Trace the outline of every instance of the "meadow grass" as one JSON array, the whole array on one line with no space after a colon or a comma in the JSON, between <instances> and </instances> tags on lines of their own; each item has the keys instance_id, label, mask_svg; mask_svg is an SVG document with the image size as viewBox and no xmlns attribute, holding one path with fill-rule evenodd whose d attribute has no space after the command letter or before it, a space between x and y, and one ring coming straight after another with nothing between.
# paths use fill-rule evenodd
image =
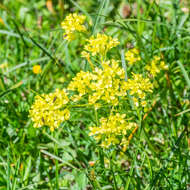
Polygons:
<instances>
[{"instance_id":1,"label":"meadow grass","mask_svg":"<svg viewBox=\"0 0 190 190\"><path fill-rule=\"evenodd\" d=\"M0 135L0 189L14 190L35 189L69 189L73 190L94 189L112 189L117 190L144 189L142 190L161 189L190 189L190 137L189 133L190 119L190 42L190 5L188 1L168 0L153 1L145 0L130 1L114 0L90 1L77 0L53 1L53 10L47 8L47 2L43 0L26 1L22 0L17 1L5 0L0 3ZM88 21L92 20L92 25L88 26L91 35L101 32L119 39L120 45L109 52L108 57L114 56L121 61L125 72L125 81L131 76L130 72L135 71L144 75L145 71L144 66L150 62L154 55L162 56L169 70L163 71L154 80L154 90L150 97L150 108L147 113L139 112L127 106L123 108L124 114L127 108L129 114L134 116L138 125L138 130L134 134L126 151L122 152L120 146L116 146L109 149L103 149L89 134L89 130L87 126L96 124L96 118L106 114L109 108L105 106L104 111L95 114L92 108L79 106L73 109L70 120L62 123L60 127L51 132L48 127L34 128L29 114L29 110L34 101L34 97L39 94L52 92L57 88L65 88L76 74L81 70L89 70L89 65L80 55L84 40L77 39L71 42L63 40L63 30L60 25L65 16L72 12L79 12L86 16ZM131 66L127 64L124 53L129 49L128 45L138 47L142 58L142 65ZM42 67L42 73L37 75L32 72L33 66L38 64ZM131 10L129 17L123 18L124 5Z\"/></svg>"}]
</instances>

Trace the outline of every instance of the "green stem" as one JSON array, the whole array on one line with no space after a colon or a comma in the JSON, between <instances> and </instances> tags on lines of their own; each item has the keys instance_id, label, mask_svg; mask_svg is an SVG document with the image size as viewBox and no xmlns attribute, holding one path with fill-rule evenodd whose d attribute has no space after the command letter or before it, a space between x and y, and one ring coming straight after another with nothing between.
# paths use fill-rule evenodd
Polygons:
<instances>
[{"instance_id":1,"label":"green stem","mask_svg":"<svg viewBox=\"0 0 190 190\"><path fill-rule=\"evenodd\" d=\"M56 177L56 189L59 190L59 169L58 160L55 160L55 165L56 169L55 173ZM56 142L54 145L54 152L57 157L58 155L58 148ZM53 133L53 137L55 138L55 133Z\"/></svg>"},{"instance_id":2,"label":"green stem","mask_svg":"<svg viewBox=\"0 0 190 190\"><path fill-rule=\"evenodd\" d=\"M99 121L98 123L98 118L97 109L94 108L95 114L96 124L98 127Z\"/></svg>"},{"instance_id":3,"label":"green stem","mask_svg":"<svg viewBox=\"0 0 190 190\"><path fill-rule=\"evenodd\" d=\"M113 169L113 164L111 158L110 159L110 168L113 176L114 184L114 189L117 190L118 190L118 188L115 176Z\"/></svg>"},{"instance_id":4,"label":"green stem","mask_svg":"<svg viewBox=\"0 0 190 190\"><path fill-rule=\"evenodd\" d=\"M134 157L132 158L134 158L133 162L134 163L130 165L132 166L130 170L128 179L125 185L125 190L128 190L129 189L129 185L131 180L131 177L133 173L135 164L134 164L136 161L138 153L139 150L137 149ZM137 111L137 115L139 120L138 124L139 122L138 126L139 124L138 129L139 127L138 137L139 141L138 144L138 148L140 144L140 138L142 130L142 116L141 112L142 114L141 110L138 109Z\"/></svg>"}]
</instances>

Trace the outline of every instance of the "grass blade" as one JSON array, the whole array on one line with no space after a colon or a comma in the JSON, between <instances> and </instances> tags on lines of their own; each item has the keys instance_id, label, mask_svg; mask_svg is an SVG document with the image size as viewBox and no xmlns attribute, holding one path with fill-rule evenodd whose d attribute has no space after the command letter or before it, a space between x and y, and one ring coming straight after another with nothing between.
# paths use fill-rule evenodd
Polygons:
<instances>
[{"instance_id":1,"label":"grass blade","mask_svg":"<svg viewBox=\"0 0 190 190\"><path fill-rule=\"evenodd\" d=\"M177 65L178 64L185 79L189 88L190 88L190 79L186 70L185 69L184 65L179 61L177 61Z\"/></svg>"},{"instance_id":2,"label":"grass blade","mask_svg":"<svg viewBox=\"0 0 190 190\"><path fill-rule=\"evenodd\" d=\"M67 162L63 160L59 157L53 154L52 154L45 150L41 150L42 153L49 156L54 159L59 161L64 164L69 166L70 167L74 169L78 169L77 170L79 169L77 168L73 165L68 162Z\"/></svg>"},{"instance_id":3,"label":"grass blade","mask_svg":"<svg viewBox=\"0 0 190 190\"><path fill-rule=\"evenodd\" d=\"M95 34L98 23L100 19L100 16L102 12L103 8L105 4L105 1L107 0L103 0L101 4L100 5L99 9L95 22L92 32L92 34Z\"/></svg>"}]
</instances>

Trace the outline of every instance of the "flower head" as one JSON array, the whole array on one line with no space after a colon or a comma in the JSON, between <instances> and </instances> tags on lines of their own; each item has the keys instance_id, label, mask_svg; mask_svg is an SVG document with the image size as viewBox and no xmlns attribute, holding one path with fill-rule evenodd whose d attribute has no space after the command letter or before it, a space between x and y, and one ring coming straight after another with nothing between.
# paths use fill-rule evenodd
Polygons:
<instances>
[{"instance_id":1,"label":"flower head","mask_svg":"<svg viewBox=\"0 0 190 190\"><path fill-rule=\"evenodd\" d=\"M96 79L96 76L92 73L88 71L89 72L80 71L72 80L69 84L68 86L68 90L75 91L77 91L78 95L74 95L71 99L74 101L76 101L80 100L82 96L88 93L89 93L89 86L91 82L91 81Z\"/></svg>"},{"instance_id":2,"label":"flower head","mask_svg":"<svg viewBox=\"0 0 190 190\"><path fill-rule=\"evenodd\" d=\"M95 104L98 100L102 100L107 103L114 105L117 105L119 102L118 97L121 96L125 96L126 94L126 90L125 92L121 91L120 87L122 83L124 80L125 73L123 69L119 66L119 62L113 59L111 60L102 62L102 65L103 69L98 68L96 67L93 73L96 75L96 80L92 81L90 85L91 86L89 86L93 93L90 95L88 99L90 104Z\"/></svg>"},{"instance_id":3,"label":"flower head","mask_svg":"<svg viewBox=\"0 0 190 190\"><path fill-rule=\"evenodd\" d=\"M119 62L113 59L111 60L102 62L102 65L103 69L101 68L96 67L92 72L86 72L82 71L77 74L70 83L68 87L69 90L76 91L78 95L74 95L71 99L74 101L79 101L84 94L88 97L88 103L95 106L97 109L101 106L98 103L98 101L104 101L104 102L109 104L116 105L119 103L118 97L121 96L125 96L127 91L123 91L120 87L121 86L123 81L124 81L124 76L125 74L123 68L119 67Z\"/></svg>"},{"instance_id":4,"label":"flower head","mask_svg":"<svg viewBox=\"0 0 190 190\"><path fill-rule=\"evenodd\" d=\"M4 22L2 18L0 18L0 24L4 25Z\"/></svg>"},{"instance_id":5,"label":"flower head","mask_svg":"<svg viewBox=\"0 0 190 190\"><path fill-rule=\"evenodd\" d=\"M130 123L125 120L125 114L121 114L117 113L114 115L112 114L107 118L102 117L100 120L100 126L96 127L90 127L90 136L94 136L94 137L97 141L101 141L101 146L105 148L107 148L111 145L114 145L122 143L123 140L121 139L125 138L125 137L131 129L137 126L137 124L135 123Z\"/></svg>"},{"instance_id":6,"label":"flower head","mask_svg":"<svg viewBox=\"0 0 190 190\"><path fill-rule=\"evenodd\" d=\"M139 54L139 50L135 48L133 48L129 50L125 53L125 58L128 62L131 66L132 65L138 61L142 60L141 59L140 55Z\"/></svg>"},{"instance_id":7,"label":"flower head","mask_svg":"<svg viewBox=\"0 0 190 190\"><path fill-rule=\"evenodd\" d=\"M73 40L74 38L74 32L79 31L77 32L82 32L86 31L86 27L83 25L85 21L86 17L87 16L81 15L79 15L75 13L73 14L69 14L61 24L62 27L65 31L64 35L63 33L64 38L68 40L69 41Z\"/></svg>"},{"instance_id":8,"label":"flower head","mask_svg":"<svg viewBox=\"0 0 190 190\"><path fill-rule=\"evenodd\" d=\"M148 65L146 65L145 69L154 77L159 73L160 73L161 70L167 70L168 68L168 67L165 63L165 62L161 60L161 57L155 56L154 57L150 64Z\"/></svg>"},{"instance_id":9,"label":"flower head","mask_svg":"<svg viewBox=\"0 0 190 190\"><path fill-rule=\"evenodd\" d=\"M119 43L118 39L117 38L113 38L110 36L106 36L108 35L98 33L97 36L91 36L90 39L87 40L88 44L86 45L84 49L89 52L93 54L91 55L94 56L98 54L102 55L100 56L105 56L107 52L108 51L112 48L117 46Z\"/></svg>"},{"instance_id":10,"label":"flower head","mask_svg":"<svg viewBox=\"0 0 190 190\"><path fill-rule=\"evenodd\" d=\"M56 89L56 91L52 93L48 94L37 95L35 98L34 104L32 105L30 110L29 113L31 118L34 123L34 127L38 127L37 128L47 125L45 126L49 126L51 131L52 131L56 128L58 128L60 124L64 121L69 119L70 115L70 113L68 109L66 107L63 111L62 109L68 102L69 100L67 96L67 94L65 90Z\"/></svg>"},{"instance_id":11,"label":"flower head","mask_svg":"<svg viewBox=\"0 0 190 190\"><path fill-rule=\"evenodd\" d=\"M133 77L132 79L128 79L128 81L123 83L121 88L126 89L124 90L129 90L130 95L134 96L133 97L133 99L134 105L139 106L139 99L141 102L141 106L146 106L146 100L145 102L146 97L146 93L148 92L152 92L153 86L149 79L150 78L145 78L140 74L138 74L132 73Z\"/></svg>"}]
</instances>

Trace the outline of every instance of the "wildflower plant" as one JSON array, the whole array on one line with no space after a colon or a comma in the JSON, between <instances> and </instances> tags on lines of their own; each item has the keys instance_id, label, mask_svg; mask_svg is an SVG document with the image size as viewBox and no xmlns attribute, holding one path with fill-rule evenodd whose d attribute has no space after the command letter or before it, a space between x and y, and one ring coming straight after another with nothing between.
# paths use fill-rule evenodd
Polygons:
<instances>
[{"instance_id":1,"label":"wildflower plant","mask_svg":"<svg viewBox=\"0 0 190 190\"><path fill-rule=\"evenodd\" d=\"M74 76L65 89L56 89L55 92L48 94L37 95L30 111L30 117L31 117L35 127L49 126L51 131L53 131L61 125L61 123L68 121L75 110L74 107L82 107L81 111L86 109L88 107L95 112L94 121L97 125L88 124L89 136L92 136L101 147L105 149L121 147L125 152L134 134L141 125L142 114L146 112L151 102L150 95L154 90L150 75L154 76L167 67L160 57L155 56L149 66L148 64L144 66L145 74L132 72L128 74L120 60L113 58L108 58L107 53L120 44L118 39L102 33L98 33L87 38L89 34L84 24L86 17L75 13L74 13L67 16L61 25L64 30L64 38L70 41L75 40L75 32L86 32L86 39L81 52L81 57L86 59L89 66L89 70L81 70ZM136 47L125 51L125 58L128 65L144 64L141 58L139 49ZM132 114L131 110L135 110L136 114ZM129 77L126 81L126 73ZM127 107L128 108L124 111L123 107ZM84 38L85 35L80 37Z\"/></svg>"},{"instance_id":2,"label":"wildflower plant","mask_svg":"<svg viewBox=\"0 0 190 190\"><path fill-rule=\"evenodd\" d=\"M145 77L140 73L130 73L131 77L126 80L125 76L127 71L122 66L121 61L113 58L108 58L107 54L109 50L119 45L119 40L103 33L99 33L88 38L81 52L81 57L85 57L91 69L86 71L82 70L76 74L65 89L56 89L55 92L48 94L37 95L30 111L30 116L34 123L34 127L41 127L45 125L49 126L51 131L59 127L61 123L67 121L72 113L69 109L78 105L83 105L90 106L95 112L95 118L96 126L89 126L89 135L94 137L97 142L100 142L102 147L107 148L118 145L126 148L128 144L129 140L127 140L134 129L138 128L138 124L135 120L129 121L129 116L136 119L136 115L127 114L135 107L138 113L142 112L144 107L147 107L147 94L153 93L153 86L148 76L148 72ZM74 31L82 32L87 31L84 25L85 16L74 13L67 16L62 23L62 26L65 32L67 41L74 40ZM142 61L137 47L126 51L125 57L129 64L140 63ZM99 114L108 106L106 117ZM122 107L131 102L132 103L124 113ZM99 64L94 64L94 56L98 57L97 62ZM153 63L154 63L160 60L155 56ZM164 67L163 62L161 62L161 68ZM150 71L149 67L146 65L146 69Z\"/></svg>"}]
</instances>

